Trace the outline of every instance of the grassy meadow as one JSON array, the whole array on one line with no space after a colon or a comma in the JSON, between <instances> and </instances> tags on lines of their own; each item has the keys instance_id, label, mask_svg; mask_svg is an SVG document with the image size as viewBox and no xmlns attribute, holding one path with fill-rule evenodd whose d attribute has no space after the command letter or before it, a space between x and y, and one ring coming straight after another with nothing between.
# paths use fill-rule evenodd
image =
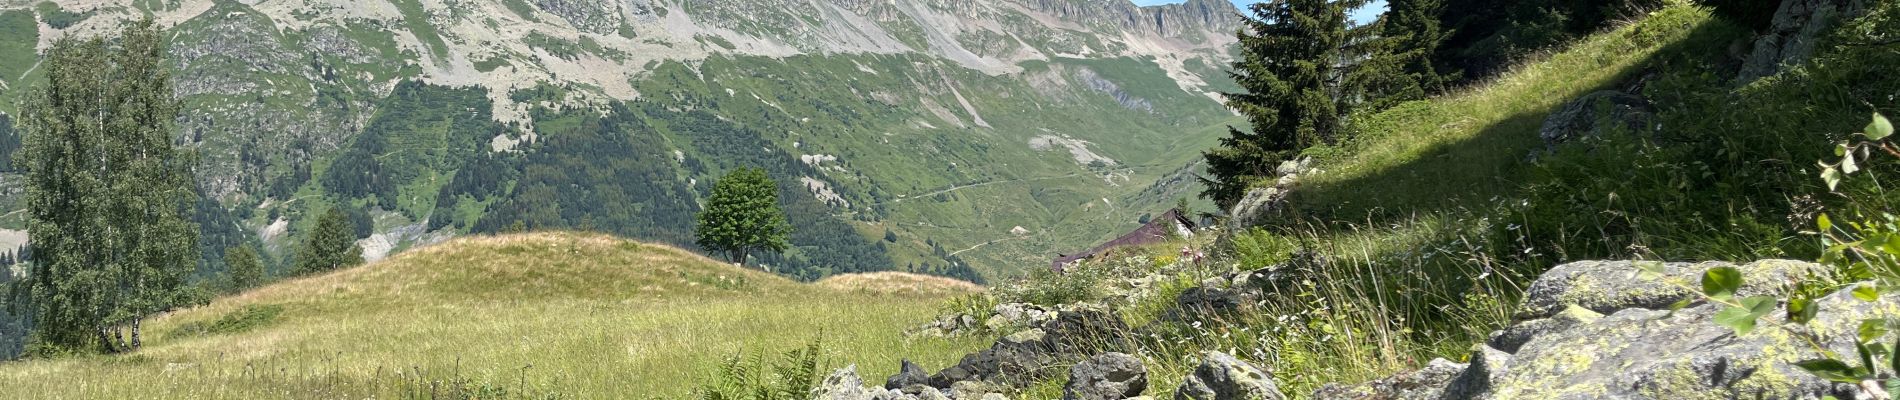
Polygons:
<instances>
[{"instance_id":1,"label":"grassy meadow","mask_svg":"<svg viewBox=\"0 0 1900 400\"><path fill-rule=\"evenodd\" d=\"M774 355L821 341L827 362L856 363L868 377L894 373L902 356L931 368L941 368L984 343L970 340L907 340L900 331L931 319L945 298L968 289L887 291L864 287L808 285L700 257L684 251L591 234L545 233L460 239L357 268L281 282L146 321L144 350L128 355L31 360L0 365L0 398L451 398L683 398L732 355Z\"/></svg>"}]
</instances>

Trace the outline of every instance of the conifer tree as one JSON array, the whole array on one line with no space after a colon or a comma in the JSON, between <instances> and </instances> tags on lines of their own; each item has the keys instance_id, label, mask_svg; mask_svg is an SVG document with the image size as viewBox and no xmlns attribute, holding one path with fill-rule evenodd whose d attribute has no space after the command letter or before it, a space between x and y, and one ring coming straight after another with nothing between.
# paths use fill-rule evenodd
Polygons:
<instances>
[{"instance_id":1,"label":"conifer tree","mask_svg":"<svg viewBox=\"0 0 1900 400\"><path fill-rule=\"evenodd\" d=\"M353 266L363 263L361 248L355 242L354 230L346 213L338 206L331 208L317 219L316 224L298 248L295 272L299 274L313 274Z\"/></svg>"},{"instance_id":2,"label":"conifer tree","mask_svg":"<svg viewBox=\"0 0 1900 400\"><path fill-rule=\"evenodd\" d=\"M1371 38L1369 29L1354 29L1349 20L1349 12L1366 4L1366 0L1277 0L1252 5L1239 36L1240 55L1233 65L1232 76L1244 92L1227 94L1229 107L1246 117L1252 126L1247 130L1230 127L1230 136L1221 140L1220 146L1205 153L1211 178L1204 178L1207 189L1201 194L1225 208L1231 207L1255 181L1270 178L1278 163L1308 147L1336 140L1343 132L1343 119L1362 95L1348 81L1348 66L1364 55L1362 47Z\"/></svg>"},{"instance_id":3,"label":"conifer tree","mask_svg":"<svg viewBox=\"0 0 1900 400\"><path fill-rule=\"evenodd\" d=\"M224 259L229 275L233 290L241 290L255 286L263 281L265 272L263 264L259 254L251 245L247 244L227 249L224 253Z\"/></svg>"},{"instance_id":4,"label":"conifer tree","mask_svg":"<svg viewBox=\"0 0 1900 400\"><path fill-rule=\"evenodd\" d=\"M789 245L789 235L791 228L779 206L779 195L776 183L768 177L762 168L740 168L717 180L705 208L697 216L697 244L707 250L726 253L729 260L744 267L750 254L755 251L783 252Z\"/></svg>"},{"instance_id":5,"label":"conifer tree","mask_svg":"<svg viewBox=\"0 0 1900 400\"><path fill-rule=\"evenodd\" d=\"M128 26L117 40L60 38L47 52L43 64L47 82L30 90L22 100L20 124L26 140L16 163L25 173L28 225L33 263L23 287L34 317L38 347L76 349L94 345L107 352L128 352L141 346L139 323L144 316L174 308L194 298L185 283L199 258L198 227L187 218L193 200L192 153L174 148L174 123L180 110L163 64L164 40L150 19Z\"/></svg>"}]
</instances>

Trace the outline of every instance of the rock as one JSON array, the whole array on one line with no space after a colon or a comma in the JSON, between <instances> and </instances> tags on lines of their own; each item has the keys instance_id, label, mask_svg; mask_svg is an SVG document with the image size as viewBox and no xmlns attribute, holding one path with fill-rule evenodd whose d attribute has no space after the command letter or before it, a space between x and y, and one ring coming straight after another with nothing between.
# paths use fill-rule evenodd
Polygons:
<instances>
[{"instance_id":1,"label":"rock","mask_svg":"<svg viewBox=\"0 0 1900 400\"><path fill-rule=\"evenodd\" d=\"M863 381L857 373L855 364L836 370L825 378L818 386L812 389L811 398L815 400L870 400L879 391L866 390L863 385Z\"/></svg>"},{"instance_id":2,"label":"rock","mask_svg":"<svg viewBox=\"0 0 1900 400\"><path fill-rule=\"evenodd\" d=\"M1251 188L1235 204L1229 212L1229 231L1240 231L1258 225L1260 221L1276 212L1284 202L1288 193L1279 187Z\"/></svg>"},{"instance_id":3,"label":"rock","mask_svg":"<svg viewBox=\"0 0 1900 400\"><path fill-rule=\"evenodd\" d=\"M982 400L1005 399L1004 395L995 392L998 390L987 384L976 381L960 381L950 385L948 392L955 400Z\"/></svg>"},{"instance_id":4,"label":"rock","mask_svg":"<svg viewBox=\"0 0 1900 400\"><path fill-rule=\"evenodd\" d=\"M1485 345L1479 345L1474 348L1469 364L1455 379L1448 383L1442 392L1442 399L1468 399L1480 397L1491 390L1491 385L1507 372L1512 359L1511 355Z\"/></svg>"},{"instance_id":5,"label":"rock","mask_svg":"<svg viewBox=\"0 0 1900 400\"><path fill-rule=\"evenodd\" d=\"M1864 0L1783 0L1768 30L1756 39L1753 50L1744 60L1736 80L1737 84L1745 84L1780 73L1784 66L1803 63L1811 56L1820 37L1840 21L1855 18L1866 9Z\"/></svg>"},{"instance_id":6,"label":"rock","mask_svg":"<svg viewBox=\"0 0 1900 400\"><path fill-rule=\"evenodd\" d=\"M1053 317L1034 328L1021 331L1001 338L989 348L966 356L956 365L932 375L929 382L936 387L948 387L953 383L961 381L979 381L1009 386L1027 384L1045 377L1064 361L1072 361L1098 349L1120 348L1125 342L1124 333L1129 332L1128 325L1106 307L1098 304L1064 305L1053 312Z\"/></svg>"},{"instance_id":7,"label":"rock","mask_svg":"<svg viewBox=\"0 0 1900 400\"><path fill-rule=\"evenodd\" d=\"M1467 370L1468 365L1439 358L1431 361L1426 367L1416 371L1358 385L1349 385L1329 384L1316 391L1311 398L1317 399L1354 400L1424 400L1451 399L1456 397L1444 396L1445 388Z\"/></svg>"},{"instance_id":8,"label":"rock","mask_svg":"<svg viewBox=\"0 0 1900 400\"><path fill-rule=\"evenodd\" d=\"M927 385L929 382L929 374L921 367L906 359L901 361L900 371L896 374L888 378L884 387L887 389L902 389L909 386L916 385Z\"/></svg>"},{"instance_id":9,"label":"rock","mask_svg":"<svg viewBox=\"0 0 1900 400\"><path fill-rule=\"evenodd\" d=\"M1639 96L1616 91L1605 90L1591 93L1564 105L1547 117L1539 131L1540 136L1550 150L1561 144L1584 138L1600 136L1614 129L1621 129L1631 132L1653 132L1656 119L1655 112L1647 100Z\"/></svg>"},{"instance_id":10,"label":"rock","mask_svg":"<svg viewBox=\"0 0 1900 400\"><path fill-rule=\"evenodd\" d=\"M1186 289L1176 297L1175 304L1164 313L1162 319L1166 321L1189 321L1208 316L1230 315L1234 313L1251 307L1257 299L1260 292L1251 288L1225 288L1205 286L1201 286Z\"/></svg>"},{"instance_id":11,"label":"rock","mask_svg":"<svg viewBox=\"0 0 1900 400\"><path fill-rule=\"evenodd\" d=\"M1503 352L1510 353L1518 351L1523 344L1542 334L1569 329L1596 321L1601 318L1602 314L1574 305L1568 305L1565 310L1551 317L1531 320L1518 323L1499 331L1493 333L1487 343L1491 347Z\"/></svg>"},{"instance_id":12,"label":"rock","mask_svg":"<svg viewBox=\"0 0 1900 400\"><path fill-rule=\"evenodd\" d=\"M1852 298L1850 287L1815 301L1820 312L1808 325L1784 324L1785 309L1769 313L1751 333L1741 334L1713 322L1713 316L1726 306L1701 303L1674 313L1630 307L1583 325L1540 335L1524 344L1519 352L1505 359L1500 352L1481 351L1470 370L1478 370L1480 363L1499 366L1488 371L1489 379L1480 379L1468 370L1466 378L1489 381L1464 393L1469 398L1515 399L1526 398L1764 399L1862 398L1853 385L1829 383L1800 370L1792 363L1821 357L1806 338L1814 336L1822 348L1851 357L1856 328L1862 320L1900 317L1900 295L1890 294L1871 303ZM1878 342L1892 342L1891 335Z\"/></svg>"},{"instance_id":13,"label":"rock","mask_svg":"<svg viewBox=\"0 0 1900 400\"><path fill-rule=\"evenodd\" d=\"M1073 366L1070 371L1069 380L1064 389L1064 400L1119 400L1138 396L1147 389L1147 371L1141 360L1128 354L1111 352L1097 355Z\"/></svg>"},{"instance_id":14,"label":"rock","mask_svg":"<svg viewBox=\"0 0 1900 400\"><path fill-rule=\"evenodd\" d=\"M1203 353L1202 362L1184 381L1175 394L1175 400L1280 400L1285 398L1271 377L1252 365L1226 353L1210 351Z\"/></svg>"},{"instance_id":15,"label":"rock","mask_svg":"<svg viewBox=\"0 0 1900 400\"><path fill-rule=\"evenodd\" d=\"M1005 303L993 307L994 315L986 320L984 326L994 331L1004 332L1014 328L1035 327L1054 318L1054 312L1037 305L1025 303Z\"/></svg>"},{"instance_id":16,"label":"rock","mask_svg":"<svg viewBox=\"0 0 1900 400\"><path fill-rule=\"evenodd\" d=\"M1665 263L1663 280L1642 280L1632 277L1639 270L1632 261L1581 261L1558 266L1545 273L1529 286L1515 317L1519 322L1550 317L1573 305L1604 315L1631 308L1659 309L1664 308L1692 294L1682 287L1668 284L1664 280L1676 280L1692 287L1699 284L1700 276L1710 268L1727 266L1739 269L1744 277L1744 286L1737 295L1745 296L1781 293L1787 285L1822 269L1813 263L1783 260L1763 260L1739 266L1724 262L1686 263Z\"/></svg>"}]
</instances>

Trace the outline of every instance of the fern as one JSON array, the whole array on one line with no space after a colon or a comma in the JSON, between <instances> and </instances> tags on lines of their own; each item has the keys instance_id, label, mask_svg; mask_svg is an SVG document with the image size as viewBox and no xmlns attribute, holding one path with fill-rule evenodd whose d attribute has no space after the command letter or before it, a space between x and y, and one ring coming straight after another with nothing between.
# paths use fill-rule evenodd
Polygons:
<instances>
[{"instance_id":1,"label":"fern","mask_svg":"<svg viewBox=\"0 0 1900 400\"><path fill-rule=\"evenodd\" d=\"M822 361L823 347L820 340L815 339L804 347L785 352L778 357L768 359L763 351L748 355L738 354L728 357L726 362L710 380L701 384L695 391L695 398L702 400L797 400L805 398L820 381L820 373L824 366Z\"/></svg>"}]
</instances>

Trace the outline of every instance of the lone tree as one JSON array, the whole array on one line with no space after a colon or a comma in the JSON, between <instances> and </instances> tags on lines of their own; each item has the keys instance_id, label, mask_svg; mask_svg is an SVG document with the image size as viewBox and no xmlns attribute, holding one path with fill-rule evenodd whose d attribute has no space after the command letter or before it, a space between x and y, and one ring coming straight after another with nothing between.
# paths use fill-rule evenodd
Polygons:
<instances>
[{"instance_id":1,"label":"lone tree","mask_svg":"<svg viewBox=\"0 0 1900 400\"><path fill-rule=\"evenodd\" d=\"M353 266L363 263L361 248L355 244L355 230L351 225L349 217L337 206L330 209L318 218L315 226L299 247L297 254L296 274L313 274Z\"/></svg>"},{"instance_id":2,"label":"lone tree","mask_svg":"<svg viewBox=\"0 0 1900 400\"><path fill-rule=\"evenodd\" d=\"M31 89L21 101L25 145L16 160L25 177L28 226L34 261L23 288L30 301L38 347L80 349L92 344L107 352L124 352L139 349L141 317L171 309L197 298L185 285L199 258L198 226L187 218L193 200L192 153L174 148L173 127L179 111L168 73L163 69L164 40L150 19L128 26L116 42L100 38L59 40L45 53L46 83Z\"/></svg>"},{"instance_id":3,"label":"lone tree","mask_svg":"<svg viewBox=\"0 0 1900 400\"><path fill-rule=\"evenodd\" d=\"M761 251L781 252L787 249L790 226L780 208L777 184L760 168L741 168L722 177L715 185L704 210L697 215L697 244L708 250L726 253L731 261L745 266L750 252Z\"/></svg>"},{"instance_id":4,"label":"lone tree","mask_svg":"<svg viewBox=\"0 0 1900 400\"><path fill-rule=\"evenodd\" d=\"M1227 94L1227 105L1250 120L1250 131L1230 127L1230 136L1221 140L1219 147L1204 153L1212 177L1203 179L1207 187L1202 195L1229 209L1256 181L1270 178L1278 163L1313 145L1334 141L1343 133L1343 120L1364 92L1352 79L1351 67L1369 55L1364 46L1374 43L1371 29L1353 27L1348 17L1349 11L1364 6L1368 0L1276 0L1252 5L1239 36L1240 55L1233 65L1232 76L1244 92Z\"/></svg>"},{"instance_id":5,"label":"lone tree","mask_svg":"<svg viewBox=\"0 0 1900 400\"><path fill-rule=\"evenodd\" d=\"M227 267L233 290L240 290L252 287L262 282L264 278L264 267L259 254L249 243L227 249L224 253L223 259Z\"/></svg>"}]
</instances>

